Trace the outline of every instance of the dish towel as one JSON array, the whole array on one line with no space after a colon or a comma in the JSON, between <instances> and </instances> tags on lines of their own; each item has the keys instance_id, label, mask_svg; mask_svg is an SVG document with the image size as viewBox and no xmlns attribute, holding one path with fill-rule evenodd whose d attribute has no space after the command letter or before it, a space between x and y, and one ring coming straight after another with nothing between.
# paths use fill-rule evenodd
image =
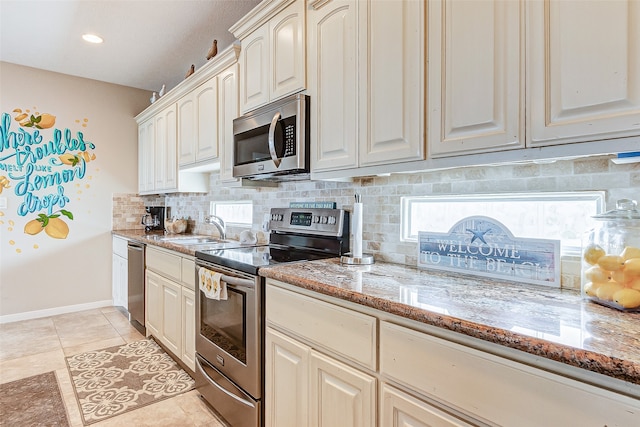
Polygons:
<instances>
[{"instance_id":1,"label":"dish towel","mask_svg":"<svg viewBox=\"0 0 640 427\"><path fill-rule=\"evenodd\" d=\"M226 283L220 279L223 274L214 272L203 267L201 267L198 272L199 276L199 288L207 298L215 300L227 300L228 298Z\"/></svg>"}]
</instances>

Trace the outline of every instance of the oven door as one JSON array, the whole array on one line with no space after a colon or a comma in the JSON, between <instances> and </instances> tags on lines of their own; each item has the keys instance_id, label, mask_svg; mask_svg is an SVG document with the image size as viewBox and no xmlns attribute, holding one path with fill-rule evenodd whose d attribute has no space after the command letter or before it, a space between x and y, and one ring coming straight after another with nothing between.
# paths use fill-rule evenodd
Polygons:
<instances>
[{"instance_id":1,"label":"oven door","mask_svg":"<svg viewBox=\"0 0 640 427\"><path fill-rule=\"evenodd\" d=\"M221 273L220 285L226 287L228 297L225 301L207 298L202 291L198 290L196 301L197 321L196 352L205 360L255 399L260 399L262 394L262 346L263 324L261 278L224 267L196 260L196 277L201 266L215 273Z\"/></svg>"}]
</instances>

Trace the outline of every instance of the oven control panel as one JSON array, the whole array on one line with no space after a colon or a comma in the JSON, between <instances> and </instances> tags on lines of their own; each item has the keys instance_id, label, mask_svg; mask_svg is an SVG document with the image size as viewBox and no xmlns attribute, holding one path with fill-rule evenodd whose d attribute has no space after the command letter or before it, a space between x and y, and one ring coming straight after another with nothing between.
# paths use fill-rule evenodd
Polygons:
<instances>
[{"instance_id":1,"label":"oven control panel","mask_svg":"<svg viewBox=\"0 0 640 427\"><path fill-rule=\"evenodd\" d=\"M300 208L272 208L270 215L270 230L278 232L300 232L308 234L342 237L342 235L346 213L343 209L322 209L312 208L308 209Z\"/></svg>"}]
</instances>

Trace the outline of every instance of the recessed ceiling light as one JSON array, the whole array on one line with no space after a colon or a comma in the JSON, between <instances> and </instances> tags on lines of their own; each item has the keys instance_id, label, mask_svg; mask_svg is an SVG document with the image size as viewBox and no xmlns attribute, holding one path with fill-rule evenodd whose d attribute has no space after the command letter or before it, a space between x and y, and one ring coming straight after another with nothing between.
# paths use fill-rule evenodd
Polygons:
<instances>
[{"instance_id":1,"label":"recessed ceiling light","mask_svg":"<svg viewBox=\"0 0 640 427\"><path fill-rule=\"evenodd\" d=\"M86 33L88 34L83 34L82 37L84 40L90 43L98 44L103 42L103 40L101 37L94 34Z\"/></svg>"}]
</instances>

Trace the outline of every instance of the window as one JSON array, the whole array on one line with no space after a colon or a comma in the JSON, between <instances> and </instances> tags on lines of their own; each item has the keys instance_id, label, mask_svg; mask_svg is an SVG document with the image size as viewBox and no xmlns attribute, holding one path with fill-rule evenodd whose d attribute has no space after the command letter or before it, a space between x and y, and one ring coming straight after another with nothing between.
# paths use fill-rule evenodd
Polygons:
<instances>
[{"instance_id":1,"label":"window","mask_svg":"<svg viewBox=\"0 0 640 427\"><path fill-rule=\"evenodd\" d=\"M403 197L401 201L401 241L417 241L418 231L446 232L459 221L466 217L480 215L494 218L503 224L517 237L556 239L561 240L562 254L579 253L583 234L596 224L591 217L604 211L604 192L578 192L574 193L534 193L483 195Z\"/></svg>"},{"instance_id":2,"label":"window","mask_svg":"<svg viewBox=\"0 0 640 427\"><path fill-rule=\"evenodd\" d=\"M211 202L210 207L210 214L221 217L227 225L244 226L251 226L253 223L253 206L252 201L248 200L244 201L221 201Z\"/></svg>"}]
</instances>

